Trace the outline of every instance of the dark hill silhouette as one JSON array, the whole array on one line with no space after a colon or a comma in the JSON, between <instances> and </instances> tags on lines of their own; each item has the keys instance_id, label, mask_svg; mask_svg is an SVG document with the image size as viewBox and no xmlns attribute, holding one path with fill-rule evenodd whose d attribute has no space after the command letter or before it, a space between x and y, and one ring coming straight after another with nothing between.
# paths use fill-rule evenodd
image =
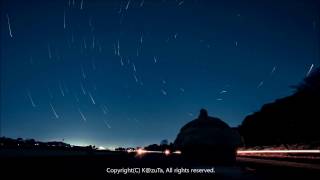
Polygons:
<instances>
[{"instance_id":1,"label":"dark hill silhouette","mask_svg":"<svg viewBox=\"0 0 320 180\"><path fill-rule=\"evenodd\" d=\"M236 149L240 144L240 137L238 133L229 127L226 123L219 119L214 117L210 117L205 109L202 109L198 118L188 123L182 127L174 143L175 148L181 150L184 157L192 162L204 164L205 163L212 163L216 164L221 163L232 163L235 161Z\"/></svg>"},{"instance_id":2,"label":"dark hill silhouette","mask_svg":"<svg viewBox=\"0 0 320 180\"><path fill-rule=\"evenodd\" d=\"M243 139L246 146L273 145L301 143L309 143L309 144L320 141L319 125L320 123L320 68L314 70L314 72L304 79L302 83L295 87L296 91L290 96L276 100L275 102L263 105L260 111L254 113L254 114L247 116L239 127L239 131Z\"/></svg>"}]
</instances>

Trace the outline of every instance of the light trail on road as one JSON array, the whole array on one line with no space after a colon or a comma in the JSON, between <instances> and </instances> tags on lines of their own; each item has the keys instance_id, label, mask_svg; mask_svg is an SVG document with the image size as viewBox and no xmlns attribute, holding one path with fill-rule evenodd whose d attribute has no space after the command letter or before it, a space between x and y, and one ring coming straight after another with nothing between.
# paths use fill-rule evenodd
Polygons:
<instances>
[{"instance_id":1,"label":"light trail on road","mask_svg":"<svg viewBox=\"0 0 320 180\"><path fill-rule=\"evenodd\" d=\"M320 153L320 150L239 150L238 149L237 154L257 154L266 153L270 154L275 153Z\"/></svg>"}]
</instances>

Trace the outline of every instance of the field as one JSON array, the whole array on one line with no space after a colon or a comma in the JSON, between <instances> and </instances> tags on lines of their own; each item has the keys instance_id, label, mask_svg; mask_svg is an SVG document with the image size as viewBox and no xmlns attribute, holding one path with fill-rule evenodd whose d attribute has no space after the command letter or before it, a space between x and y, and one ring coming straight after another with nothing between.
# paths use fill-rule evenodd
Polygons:
<instances>
[{"instance_id":1,"label":"field","mask_svg":"<svg viewBox=\"0 0 320 180\"><path fill-rule=\"evenodd\" d=\"M29 151L3 150L2 148L0 157L2 166L1 173L10 177L15 177L19 176L26 177L66 177L79 178L88 177L93 179L114 176L123 176L127 177L134 176L181 176L214 177L214 179L272 179L281 177L286 178L302 178L313 179L319 175L320 170L311 169L307 167L299 167L291 166L289 161L285 167L272 162L266 163L257 158L252 158L248 160L248 158L239 157L236 163L227 165L215 164L202 164L189 162L184 159L183 155L175 154L166 155L159 153L150 153L139 155L134 153L107 151L77 152L59 151L45 151L39 152ZM278 158L275 162L282 162Z\"/></svg>"}]
</instances>

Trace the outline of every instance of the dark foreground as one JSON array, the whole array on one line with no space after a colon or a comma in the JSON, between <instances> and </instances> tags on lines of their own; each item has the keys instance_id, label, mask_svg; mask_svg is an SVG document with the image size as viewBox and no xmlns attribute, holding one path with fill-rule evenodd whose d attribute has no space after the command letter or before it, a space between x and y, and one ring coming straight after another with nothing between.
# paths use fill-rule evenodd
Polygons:
<instances>
[{"instance_id":1,"label":"dark foreground","mask_svg":"<svg viewBox=\"0 0 320 180\"><path fill-rule=\"evenodd\" d=\"M91 179L99 179L111 176L133 177L134 176L161 176L180 177L193 176L214 179L276 179L280 178L319 179L320 175L320 170L301 167L285 166L269 163L260 163L259 160L250 161L242 160L240 157L235 164L222 165L212 164L204 164L186 161L182 155L172 154L167 156L163 154L144 154L141 156L137 156L136 153L118 152L106 152L108 151L88 154L62 155L63 154L47 156L29 156L19 155L19 157L0 156L1 166L1 175L9 178L18 177L46 178L59 177L82 178L87 177ZM123 171L118 174L114 174L116 170L122 169L137 168L126 173ZM205 172L191 172L191 169L197 169ZM163 173L158 170L162 169Z\"/></svg>"}]
</instances>

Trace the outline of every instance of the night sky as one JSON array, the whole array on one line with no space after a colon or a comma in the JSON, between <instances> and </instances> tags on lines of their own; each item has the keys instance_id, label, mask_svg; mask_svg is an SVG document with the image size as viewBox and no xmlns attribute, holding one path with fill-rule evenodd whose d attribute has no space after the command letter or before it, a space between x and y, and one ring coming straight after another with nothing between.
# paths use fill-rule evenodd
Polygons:
<instances>
[{"instance_id":1,"label":"night sky","mask_svg":"<svg viewBox=\"0 0 320 180\"><path fill-rule=\"evenodd\" d=\"M319 43L320 7L317 1L290 0L284 1L261 0L257 1L230 0L226 1L202 0L79 0L1 0L1 136L29 138L44 141L56 140L78 145L93 145L109 147L126 146L141 146L159 142L163 139L173 141L180 128L186 123L197 117L200 108L206 108L211 116L219 117L231 126L238 126L246 116L258 110L264 104L289 95L294 92L291 86L296 85L314 69L320 65L319 56Z\"/></svg>"}]
</instances>

